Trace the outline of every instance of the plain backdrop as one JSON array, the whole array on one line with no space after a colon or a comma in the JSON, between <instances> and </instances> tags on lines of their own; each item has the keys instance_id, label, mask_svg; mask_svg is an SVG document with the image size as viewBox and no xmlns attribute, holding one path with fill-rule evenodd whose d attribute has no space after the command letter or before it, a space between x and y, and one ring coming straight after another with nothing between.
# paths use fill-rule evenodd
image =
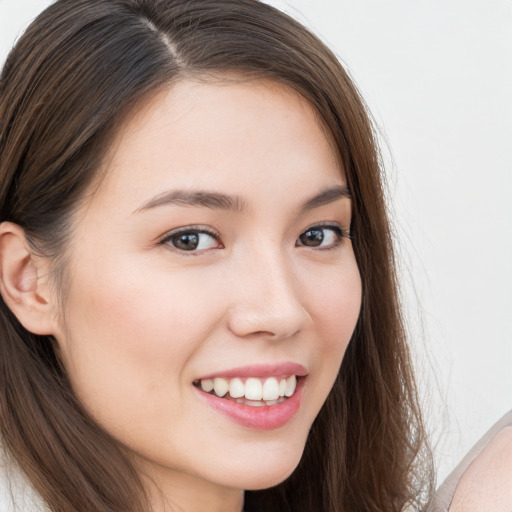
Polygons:
<instances>
[{"instance_id":1,"label":"plain backdrop","mask_svg":"<svg viewBox=\"0 0 512 512\"><path fill-rule=\"evenodd\" d=\"M401 278L404 300L419 371L419 384L435 448L440 481L480 436L512 406L512 96L512 0L268 0L312 28L337 54L357 83L374 116L383 147L389 194L401 264ZM44 0L0 0L0 62L4 61L11 45L36 14L51 2Z\"/></svg>"}]
</instances>

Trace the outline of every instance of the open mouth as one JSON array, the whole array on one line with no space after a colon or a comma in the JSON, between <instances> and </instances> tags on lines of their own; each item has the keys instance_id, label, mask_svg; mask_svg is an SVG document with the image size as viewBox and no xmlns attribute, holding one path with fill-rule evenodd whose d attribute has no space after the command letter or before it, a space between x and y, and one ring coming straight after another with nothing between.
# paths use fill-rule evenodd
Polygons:
<instances>
[{"instance_id":1,"label":"open mouth","mask_svg":"<svg viewBox=\"0 0 512 512\"><path fill-rule=\"evenodd\" d=\"M218 377L211 379L197 380L192 384L207 393L228 400L253 407L270 406L276 405L285 402L288 398L292 397L295 392L298 380L302 378L295 375L290 375L286 376L280 376L263 378L255 377L240 377L230 378Z\"/></svg>"}]
</instances>

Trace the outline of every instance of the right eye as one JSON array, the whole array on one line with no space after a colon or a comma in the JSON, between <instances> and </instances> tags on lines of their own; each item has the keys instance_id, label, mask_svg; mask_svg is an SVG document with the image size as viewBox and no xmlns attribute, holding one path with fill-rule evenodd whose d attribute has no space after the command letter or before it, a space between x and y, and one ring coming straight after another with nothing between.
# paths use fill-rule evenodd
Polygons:
<instances>
[{"instance_id":1,"label":"right eye","mask_svg":"<svg viewBox=\"0 0 512 512\"><path fill-rule=\"evenodd\" d=\"M178 250L187 252L200 251L216 248L221 248L222 245L214 234L204 230L186 228L170 234L159 243L169 245Z\"/></svg>"}]
</instances>

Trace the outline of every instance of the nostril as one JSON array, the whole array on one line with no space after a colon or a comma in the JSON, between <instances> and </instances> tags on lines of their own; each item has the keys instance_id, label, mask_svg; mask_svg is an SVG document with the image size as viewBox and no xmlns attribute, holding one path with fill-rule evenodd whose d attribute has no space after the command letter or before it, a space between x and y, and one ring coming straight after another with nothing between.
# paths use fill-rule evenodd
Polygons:
<instances>
[{"instance_id":1,"label":"nostril","mask_svg":"<svg viewBox=\"0 0 512 512\"><path fill-rule=\"evenodd\" d=\"M307 322L309 315L301 305L290 305L285 308L273 307L268 304L259 306L251 307L248 305L238 306L229 312L228 319L228 326L231 332L237 336L249 339L266 338L276 340L286 339L297 335L304 327Z\"/></svg>"}]
</instances>

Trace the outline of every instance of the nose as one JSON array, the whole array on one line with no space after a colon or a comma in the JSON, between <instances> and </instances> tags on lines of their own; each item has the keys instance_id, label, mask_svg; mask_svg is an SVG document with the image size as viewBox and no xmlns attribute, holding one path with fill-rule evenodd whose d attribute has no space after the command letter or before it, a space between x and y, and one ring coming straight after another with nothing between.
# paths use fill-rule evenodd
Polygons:
<instances>
[{"instance_id":1,"label":"nose","mask_svg":"<svg viewBox=\"0 0 512 512\"><path fill-rule=\"evenodd\" d=\"M292 337L305 328L310 320L310 316L302 300L301 285L295 274L292 262L287 260L287 257L276 250L270 251L260 251L247 261L241 261L234 276L232 304L228 314L228 321L229 329L236 335L240 337L261 337L274 340L280 340Z\"/></svg>"}]
</instances>

